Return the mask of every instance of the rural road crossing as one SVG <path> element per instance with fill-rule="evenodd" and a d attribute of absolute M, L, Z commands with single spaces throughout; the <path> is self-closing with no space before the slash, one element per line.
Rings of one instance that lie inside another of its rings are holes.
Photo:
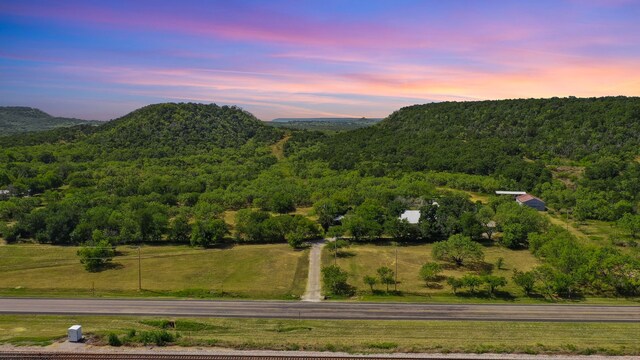
<path fill-rule="evenodd" d="M 542 321 L 565 322 L 640 322 L 640 306 L 553 305 L 511 305 L 445 304 L 380 303 L 331 302 L 244 301 L 172 300 L 104 299 L 45 299 L 23 298 L 0 298 L 0 313 L 9 314 L 54 314 L 77 315 L 133 315 L 253 318 L 353 319 L 364 320 L 472 320 L 495 321 Z"/>

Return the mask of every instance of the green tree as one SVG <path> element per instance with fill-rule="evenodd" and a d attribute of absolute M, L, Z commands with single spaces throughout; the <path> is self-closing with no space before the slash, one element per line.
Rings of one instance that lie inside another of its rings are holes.
<path fill-rule="evenodd" d="M 168 237 L 169 241 L 179 243 L 190 243 L 192 229 L 186 217 L 182 215 L 178 215 L 170 222 Z"/>
<path fill-rule="evenodd" d="M 326 237 L 331 238 L 337 238 L 335 239 L 342 237 L 344 233 L 344 229 L 341 225 L 330 226 L 329 228 L 326 232 Z"/>
<path fill-rule="evenodd" d="M 315 213 L 318 218 L 318 222 L 326 232 L 334 223 L 334 219 L 340 215 L 342 209 L 334 200 L 330 199 L 322 199 L 314 204 L 313 208 Z"/>
<path fill-rule="evenodd" d="M 470 291 L 470 292 L 474 293 L 477 287 L 478 287 L 483 283 L 483 279 L 477 275 L 473 275 L 467 274 L 468 275 L 464 275 L 461 279 L 463 286 L 468 287 Z"/>
<path fill-rule="evenodd" d="M 374 287 L 377 283 L 378 282 L 376 277 L 368 275 L 366 275 L 365 277 L 364 275 L 363 282 L 366 284 L 371 287 L 370 288 L 373 295 L 374 292 Z"/>
<path fill-rule="evenodd" d="M 77 254 L 80 258 L 80 262 L 84 265 L 86 270 L 90 272 L 96 272 L 101 270 L 112 260 L 115 255 L 115 249 L 100 230 L 95 230 L 92 236 L 93 238 L 92 242 L 84 244 L 77 252 Z"/>
<path fill-rule="evenodd" d="M 334 257 L 337 263 L 337 259 L 340 249 L 345 248 L 349 246 L 349 242 L 345 240 L 341 239 L 338 239 L 333 241 L 329 241 L 326 246 L 327 246 L 328 250 L 334 253 Z"/>
<path fill-rule="evenodd" d="M 386 233 L 390 235 L 391 237 L 397 241 L 410 242 L 420 239 L 419 228 L 415 225 L 411 224 L 405 219 L 401 219 L 393 217 L 386 221 L 384 225 Z"/>
<path fill-rule="evenodd" d="M 536 278 L 535 273 L 531 271 L 525 272 L 519 271 L 516 269 L 514 269 L 512 279 L 516 285 L 522 288 L 526 295 L 529 296 L 533 291 L 535 286 Z"/>
<path fill-rule="evenodd" d="M 481 245 L 471 240 L 470 238 L 460 234 L 449 236 L 448 240 L 439 242 L 433 245 L 432 254 L 435 259 L 452 262 L 456 264 L 456 266 L 463 266 L 465 261 L 481 261 L 484 257 Z"/>
<path fill-rule="evenodd" d="M 157 241 L 161 240 L 162 235 L 166 230 L 168 219 L 165 207 L 158 203 L 150 203 L 134 211 L 133 215 L 135 217 L 140 235 L 142 241 Z"/>
<path fill-rule="evenodd" d="M 208 247 L 217 245 L 223 242 L 224 238 L 229 232 L 227 224 L 222 219 L 212 219 L 210 220 L 197 220 L 194 225 L 191 236 L 191 246 L 197 246 Z"/>
<path fill-rule="evenodd" d="M 442 271 L 442 267 L 439 263 L 428 262 L 423 264 L 420 270 L 419 275 L 422 280 L 426 282 L 427 287 L 431 281 L 437 281 L 439 276 Z"/>
<path fill-rule="evenodd" d="M 237 212 L 236 217 L 236 235 L 239 241 L 250 242 L 266 242 L 267 240 L 265 232 L 262 224 L 271 217 L 269 213 L 261 211 L 255 211 L 248 209 L 242 209 Z"/>
<path fill-rule="evenodd" d="M 356 214 L 351 214 L 344 217 L 342 227 L 353 237 L 354 241 L 360 241 L 364 239 L 374 239 L 380 236 L 383 231 L 383 227 L 374 220 L 368 219 Z"/>
<path fill-rule="evenodd" d="M 495 230 L 496 225 L 493 219 L 494 219 L 495 213 L 493 209 L 489 206 L 482 206 L 476 214 L 476 218 L 481 225 L 484 232 L 490 241 Z"/>
<path fill-rule="evenodd" d="M 322 272 L 323 283 L 324 287 L 329 293 L 337 295 L 349 295 L 353 292 L 353 288 L 347 283 L 348 277 L 348 273 L 339 267 L 335 265 L 330 265 L 322 268 L 321 272 Z"/>
<path fill-rule="evenodd" d="M 494 294 L 497 288 L 506 286 L 507 282 L 506 278 L 493 275 L 484 275 L 481 279 L 487 286 L 487 292 L 491 297 Z"/>
<path fill-rule="evenodd" d="M 495 216 L 498 224 L 502 227 L 503 233 L 502 239 L 500 240 L 502 244 L 510 248 L 519 248 L 528 247 L 529 243 L 528 235 L 531 233 L 542 232 L 548 228 L 548 221 L 540 215 L 537 211 L 526 206 L 521 206 L 514 202 L 510 202 L 499 205 Z"/>
<path fill-rule="evenodd" d="M 626 213 L 618 222 L 618 226 L 627 231 L 633 238 L 637 238 L 640 233 L 640 215 L 636 214 L 636 215 L 630 213 Z"/>
<path fill-rule="evenodd" d="M 460 216 L 459 221 L 462 231 L 460 232 L 464 235 L 469 237 L 474 240 L 481 240 L 484 229 L 482 225 L 474 213 L 470 212 L 465 212 Z"/>
<path fill-rule="evenodd" d="M 386 286 L 386 292 L 390 291 L 389 290 L 389 285 L 394 284 L 395 282 L 394 275 L 395 275 L 393 270 L 388 267 L 381 267 L 379 268 L 378 268 L 376 272 L 377 272 L 380 283 L 385 284 Z"/>
<path fill-rule="evenodd" d="M 447 279 L 447 283 L 452 289 L 455 295 L 456 293 L 457 295 L 457 290 L 464 286 L 464 285 L 461 279 L 452 277 L 448 277 Z"/>

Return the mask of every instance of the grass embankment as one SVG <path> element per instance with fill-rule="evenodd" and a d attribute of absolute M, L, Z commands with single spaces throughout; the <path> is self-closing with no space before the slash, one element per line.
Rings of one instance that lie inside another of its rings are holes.
<path fill-rule="evenodd" d="M 636 340 L 640 329 L 639 323 L 578 323 L 427 321 L 280 320 L 272 319 L 172 319 L 177 327 L 167 331 L 180 333 L 176 344 L 186 346 L 218 346 L 241 349 L 310 350 L 360 352 L 494 352 L 612 354 L 640 355 L 640 343 Z M 45 345 L 63 337 L 68 326 L 77 323 L 82 324 L 84 333 L 97 335 L 104 339 L 111 331 L 123 338 L 132 328 L 139 332 L 161 329 L 164 318 L 135 317 L 77 316 L 16 316 L 2 315 L 0 319 L 0 343 Z"/>
<path fill-rule="evenodd" d="M 341 250 L 337 258 L 337 265 L 349 273 L 349 283 L 357 288 L 358 300 L 370 301 L 418 302 L 481 303 L 487 302 L 496 303 L 504 302 L 511 303 L 535 303 L 548 302 L 543 297 L 527 297 L 524 293 L 511 279 L 514 270 L 527 271 L 538 265 L 539 261 L 527 250 L 512 250 L 498 246 L 487 246 L 483 248 L 485 255 L 484 263 L 460 267 L 437 261 L 444 267 L 441 280 L 428 286 L 419 277 L 419 271 L 424 262 L 434 262 L 431 253 L 433 244 L 398 246 L 398 274 L 397 295 L 393 291 L 393 285 L 389 286 L 390 292 L 386 293 L 386 286 L 381 284 L 375 285 L 375 294 L 371 294 L 370 287 L 363 282 L 364 275 L 377 276 L 376 269 L 385 265 L 395 271 L 395 246 L 387 244 L 355 244 Z M 450 286 L 446 284 L 445 277 L 461 277 L 467 274 L 481 274 L 489 270 L 494 275 L 505 277 L 509 283 L 504 287 L 499 289 L 495 296 L 490 298 L 483 292 L 484 286 L 474 294 L 468 293 L 468 289 L 459 290 L 456 296 Z M 599 298 L 584 298 L 579 303 L 606 304 L 637 304 L 637 299 Z M 325 247 L 323 251 L 323 265 L 333 265 L 335 261 L 334 253 Z M 505 260 L 500 269 L 496 268 L 496 260 L 501 257 Z"/>
<path fill-rule="evenodd" d="M 308 251 L 295 251 L 285 244 L 235 246 L 224 249 L 201 249 L 184 246 L 143 246 L 141 250 L 142 284 L 143 292 L 138 292 L 138 249 L 121 245 L 117 248 L 119 255 L 114 258 L 112 267 L 93 274 L 85 271 L 76 254 L 78 248 L 41 245 L 7 245 L 0 247 L 0 294 L 20 296 L 148 296 L 224 297 L 229 296 L 263 299 L 296 299 L 304 293 L 308 269 Z"/>

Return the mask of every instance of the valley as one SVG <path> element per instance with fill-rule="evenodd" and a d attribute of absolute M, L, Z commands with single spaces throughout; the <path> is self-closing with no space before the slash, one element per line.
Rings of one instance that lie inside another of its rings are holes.
<path fill-rule="evenodd" d="M 235 107 L 193 104 L 154 104 L 85 132 L 74 128 L 2 138 L 0 152 L 0 189 L 4 190 L 0 206 L 0 295 L 9 298 L 151 298 L 221 300 L 284 300 L 296 305 L 305 292 L 309 270 L 309 243 L 322 238 L 328 240 L 312 272 L 320 272 L 324 302 L 474 304 L 584 304 L 636 306 L 640 292 L 640 259 L 635 230 L 640 174 L 637 140 L 627 135 L 637 124 L 632 120 L 640 107 L 638 98 L 599 98 L 432 104 L 402 109 L 381 122 L 363 129 L 335 132 L 273 128 Z M 608 118 L 616 130 L 598 138 L 598 128 L 580 129 L 601 152 L 588 153 L 582 142 L 573 140 L 582 112 L 606 112 L 619 109 Z M 547 203 L 543 213 L 517 204 L 511 196 L 495 196 L 496 189 L 533 193 Z M 522 340 L 508 347 L 515 351 L 560 351 L 557 345 L 533 346 Z M 635 355 L 636 350 L 600 341 L 597 353 L 617 352 Z M 245 346 L 252 348 L 278 348 L 289 346 L 277 339 Z M 481 345 L 471 343 L 461 346 L 439 344 L 437 348 L 463 352 Z M 429 349 L 392 339 L 394 350 Z M 304 340 L 290 345 L 322 349 L 334 340 L 311 345 Z M 103 338 L 108 333 L 101 317 L 92 331 Z M 420 214 L 414 222 L 399 219 L 406 209 Z M 483 340 L 488 349 L 503 349 L 502 344 Z M 533 125 L 537 134 L 515 131 Z M 561 145 L 544 146 L 553 135 Z M 571 352 L 587 351 L 586 345 L 575 345 Z M 349 348 L 336 348 L 370 351 L 364 344 Z M 20 344 L 19 336 L 10 336 L 5 341 Z M 630 328 L 615 330 L 624 338 Z M 543 115 L 564 125 L 540 120 Z M 236 340 L 224 340 L 229 346 L 238 347 Z M 405 324 L 389 324 L 398 332 Z M 42 317 L 43 321 L 58 321 L 62 318 Z M 123 329 L 112 327 L 124 340 Z M 530 336 L 545 337 L 535 330 Z"/>

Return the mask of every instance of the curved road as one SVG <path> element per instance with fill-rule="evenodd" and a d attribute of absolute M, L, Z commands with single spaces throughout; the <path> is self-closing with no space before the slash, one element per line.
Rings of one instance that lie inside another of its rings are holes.
<path fill-rule="evenodd" d="M 0 298 L 0 313 L 9 314 L 137 315 L 211 317 L 337 319 L 382 320 L 475 320 L 498 321 L 611 322 L 640 322 L 640 306 L 541 305 L 483 305 L 469 304 L 463 305 L 435 304 L 383 303 L 315 302 L 258 301 L 162 300 L 98 299 L 42 299 L 20 298 Z"/>

